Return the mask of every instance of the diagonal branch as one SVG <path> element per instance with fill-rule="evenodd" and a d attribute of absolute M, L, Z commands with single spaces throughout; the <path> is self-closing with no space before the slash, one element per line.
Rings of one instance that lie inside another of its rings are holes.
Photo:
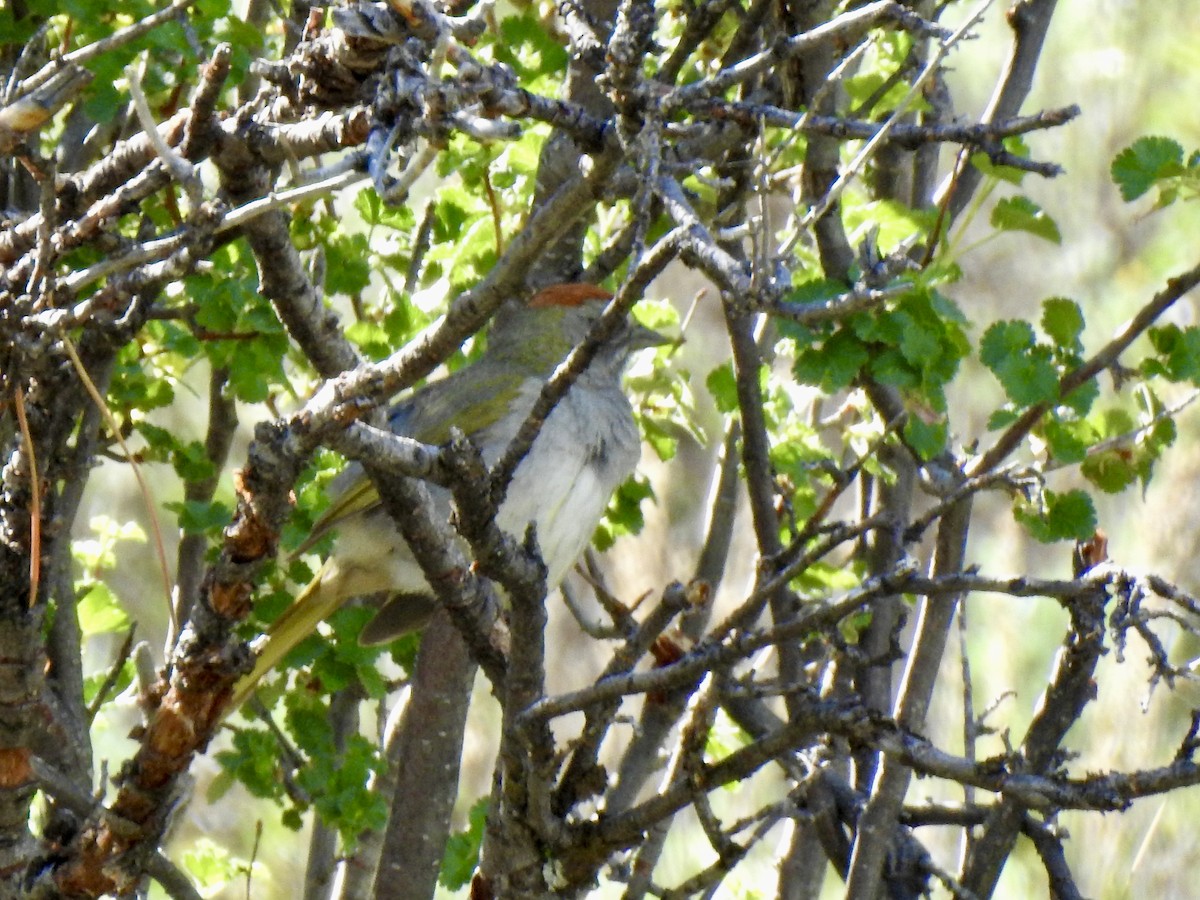
<path fill-rule="evenodd" d="M 1122 353 L 1176 302 L 1200 283 L 1200 263 L 1187 271 L 1168 280 L 1166 286 L 1133 316 L 1113 339 L 1085 362 L 1061 378 L 1056 401 L 1042 402 L 1029 407 L 1006 429 L 989 449 L 966 465 L 965 474 L 970 479 L 989 472 L 1002 463 L 1038 423 L 1043 415 L 1059 401 L 1116 363 Z"/>

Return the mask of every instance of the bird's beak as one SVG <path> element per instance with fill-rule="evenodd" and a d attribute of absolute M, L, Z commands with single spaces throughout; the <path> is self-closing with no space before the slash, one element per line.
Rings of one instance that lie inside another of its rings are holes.
<path fill-rule="evenodd" d="M 673 343 L 675 339 L 670 338 L 631 319 L 629 327 L 630 331 L 629 338 L 629 347 L 632 352 Z"/>

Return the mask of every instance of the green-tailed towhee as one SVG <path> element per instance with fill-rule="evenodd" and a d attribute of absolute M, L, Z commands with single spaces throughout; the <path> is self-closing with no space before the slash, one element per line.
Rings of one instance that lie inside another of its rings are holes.
<path fill-rule="evenodd" d="M 615 489 L 631 474 L 639 458 L 640 439 L 630 406 L 619 381 L 631 351 L 665 343 L 665 338 L 648 328 L 626 322 L 597 352 L 591 363 L 554 408 L 516 471 L 496 518 L 501 528 L 520 539 L 533 521 L 551 590 L 556 588 L 588 543 Z M 495 319 L 484 354 L 472 364 L 411 394 L 389 412 L 391 430 L 429 444 L 444 444 L 455 426 L 474 442 L 488 466 L 494 465 L 528 416 L 545 382 L 571 349 L 583 341 L 612 295 L 590 284 L 556 284 L 542 290 L 525 305 Z M 260 679 L 321 622 L 351 597 L 388 592 L 389 598 L 361 633 L 364 643 L 386 642 L 422 626 L 434 608 L 434 598 L 421 570 L 383 508 L 375 490 L 358 465 L 353 465 L 334 483 L 339 492 L 299 552 L 331 530 L 337 530 L 336 548 L 312 581 L 271 626 L 252 672 L 236 685 L 229 709 L 240 706 Z M 434 487 L 431 492 L 439 512 L 449 516 L 450 501 L 446 490 Z"/>

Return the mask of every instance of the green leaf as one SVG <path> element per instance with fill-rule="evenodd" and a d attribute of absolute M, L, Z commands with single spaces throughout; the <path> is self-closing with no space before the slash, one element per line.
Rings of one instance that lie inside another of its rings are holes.
<path fill-rule="evenodd" d="M 886 71 L 872 70 L 846 80 L 847 94 L 856 106 L 873 97 L 879 91 L 883 91 L 876 99 L 871 108 L 878 113 L 895 110 L 909 93 L 909 86 L 904 79 L 891 79 Z M 929 103 L 922 97 L 914 97 L 909 100 L 908 112 L 919 112 L 930 108 Z"/>
<path fill-rule="evenodd" d="M 656 498 L 648 479 L 639 476 L 635 476 L 626 480 L 617 491 L 609 504 L 604 520 L 598 528 L 593 538 L 596 548 L 602 551 L 609 549 L 619 536 L 640 533 L 645 521 L 640 505 L 644 500 Z"/>
<path fill-rule="evenodd" d="M 126 630 L 129 625 L 129 619 L 116 597 L 108 586 L 100 582 L 95 582 L 78 602 L 77 609 L 80 629 L 85 636 Z"/>
<path fill-rule="evenodd" d="M 449 890 L 456 891 L 464 887 L 471 879 L 477 865 L 485 826 L 490 804 L 488 797 L 482 797 L 472 806 L 468 814 L 468 825 L 466 829 L 452 834 L 447 841 L 439 878 L 440 884 Z"/>
<path fill-rule="evenodd" d="M 880 383 L 910 389 L 918 387 L 920 383 L 920 375 L 897 349 L 888 349 L 873 355 L 870 361 L 870 370 L 872 374 Z"/>
<path fill-rule="evenodd" d="M 821 347 L 808 347 L 799 352 L 793 370 L 795 376 L 801 383 L 819 386 L 827 391 L 838 390 L 849 386 L 871 357 L 868 351 L 853 333 L 845 329 L 840 329 L 827 339 Z"/>
<path fill-rule="evenodd" d="M 723 759 L 752 743 L 752 737 L 722 709 L 718 711 L 705 738 L 704 754 L 706 763 L 713 764 Z M 726 783 L 741 784 L 737 780 Z"/>
<path fill-rule="evenodd" d="M 182 853 L 181 860 L 182 867 L 198 885 L 202 895 L 208 897 L 215 896 L 223 889 L 235 882 L 243 883 L 250 868 L 250 862 L 230 854 L 229 850 L 206 837 L 201 837 L 189 848 Z M 255 863 L 255 869 L 260 867 Z"/>
<path fill-rule="evenodd" d="M 807 567 L 790 582 L 796 590 L 812 595 L 825 596 L 831 593 L 846 592 L 862 584 L 862 576 L 861 566 L 854 564 L 845 565 L 826 562 L 817 562 Z"/>
<path fill-rule="evenodd" d="M 690 432 L 677 426 L 673 422 L 644 416 L 640 419 L 643 437 L 661 461 L 667 462 L 674 458 L 677 451 L 680 437 Z"/>
<path fill-rule="evenodd" d="M 1131 201 L 1143 195 L 1160 179 L 1182 173 L 1184 150 L 1179 143 L 1169 138 L 1158 136 L 1146 136 L 1139 139 L 1116 155 L 1112 163 L 1111 174 L 1125 201 Z"/>
<path fill-rule="evenodd" d="M 1022 354 L 1035 345 L 1036 336 L 1031 325 L 1023 321 L 1003 321 L 994 323 L 985 333 L 980 344 L 980 358 L 985 365 L 994 370 L 1004 365 L 1013 356 Z"/>
<path fill-rule="evenodd" d="M 1071 464 L 1081 462 L 1086 456 L 1089 444 L 1084 437 L 1087 427 L 1083 422 L 1065 422 L 1057 417 L 1049 417 L 1044 426 L 1043 434 L 1053 458 L 1063 463 Z"/>
<path fill-rule="evenodd" d="M 1200 384 L 1200 329 L 1195 326 L 1184 328 L 1171 324 L 1163 327 L 1150 329 L 1148 335 L 1155 350 L 1163 357 L 1161 361 L 1164 367 L 1162 374 L 1174 381 L 1186 380 Z"/>
<path fill-rule="evenodd" d="M 669 301 L 646 299 L 638 302 L 632 312 L 634 319 L 640 324 L 654 330 L 662 331 L 676 328 L 679 324 L 679 313 Z"/>
<path fill-rule="evenodd" d="M 992 226 L 1003 231 L 1024 231 L 1059 245 L 1062 241 L 1061 233 L 1055 221 L 1036 203 L 1023 195 L 999 200 L 993 209 L 990 220 Z"/>
<path fill-rule="evenodd" d="M 214 477 L 216 470 L 203 444 L 197 440 L 177 446 L 171 456 L 171 462 L 176 472 L 183 480 L 198 481 Z M 138 427 L 144 434 L 146 429 Z"/>
<path fill-rule="evenodd" d="M 174 402 L 175 396 L 172 384 L 165 378 L 152 377 L 150 368 L 139 343 L 129 343 L 119 352 L 108 390 L 108 402 L 114 411 L 142 410 L 146 411 L 167 406 Z"/>
<path fill-rule="evenodd" d="M 1095 454 L 1087 458 L 1081 466 L 1081 472 L 1094 486 L 1107 493 L 1118 493 L 1124 490 L 1137 480 L 1139 471 L 1129 450 L 1114 449 Z"/>
<path fill-rule="evenodd" d="M 800 306 L 820 306 L 845 294 L 847 290 L 847 285 L 841 281 L 826 279 L 815 279 L 803 283 L 795 287 L 785 298 L 786 302 Z"/>
<path fill-rule="evenodd" d="M 1058 396 L 1059 377 L 1048 348 L 1037 344 L 1032 326 L 1022 320 L 994 323 L 984 335 L 980 345 L 980 359 L 998 378 L 1010 400 L 1022 407 L 1055 400 Z"/>
<path fill-rule="evenodd" d="M 1061 405 L 1068 407 L 1078 416 L 1082 417 L 1088 415 L 1094 402 L 1099 397 L 1100 387 L 1096 378 L 1092 378 L 1084 383 L 1061 399 Z"/>
<path fill-rule="evenodd" d="M 528 15 L 510 16 L 502 20 L 500 27 L 502 41 L 497 47 L 497 56 L 514 67 L 522 77 L 522 81 L 531 80 L 537 76 L 555 73 L 565 68 L 569 58 L 567 51 L 553 39 L 536 17 Z"/>
<path fill-rule="evenodd" d="M 1171 418 L 1164 418 L 1155 422 L 1142 437 L 1142 442 L 1157 454 L 1173 444 L 1178 435 L 1178 430 L 1175 420 Z"/>
<path fill-rule="evenodd" d="M 146 334 L 150 336 L 167 350 L 185 360 L 190 360 L 201 354 L 202 350 L 200 343 L 192 332 L 174 321 L 165 320 L 148 322 L 144 329 Z"/>
<path fill-rule="evenodd" d="M 371 606 L 344 607 L 329 619 L 329 624 L 335 636 L 333 640 L 324 643 L 324 652 L 317 655 L 312 663 L 312 681 L 318 684 L 323 693 L 330 694 L 359 681 L 368 697 L 379 699 L 385 695 L 386 690 L 382 677 L 376 667 L 378 659 L 385 648 L 378 646 L 365 646 L 359 643 L 358 636 L 376 612 Z"/>
<path fill-rule="evenodd" d="M 986 424 L 986 428 L 992 431 L 999 430 L 1008 426 L 1017 420 L 1019 414 L 1010 408 L 1005 407 L 994 411 L 990 414 Z"/>
<path fill-rule="evenodd" d="M 1086 492 L 1076 489 L 1060 494 L 1048 489 L 1043 493 L 1041 508 L 1030 503 L 1017 508 L 1014 512 L 1016 519 L 1024 524 L 1035 539 L 1044 543 L 1070 539 L 1085 540 L 1091 537 L 1097 526 L 1096 513 L 1091 499 Z"/>
<path fill-rule="evenodd" d="M 970 160 L 971 164 L 985 176 L 1016 185 L 1021 184 L 1028 173 L 1024 170 L 1006 165 L 1000 165 L 993 163 L 987 153 L 979 152 L 971 155 Z M 1015 156 L 1028 159 L 1030 155 L 1029 148 L 1020 135 L 1003 139 L 1004 149 Z"/>
<path fill-rule="evenodd" d="M 1177 434 L 1175 422 L 1169 418 L 1154 418 L 1162 414 L 1161 404 L 1150 390 L 1139 393 L 1143 415 L 1139 422 L 1127 411 L 1121 408 L 1106 410 L 1102 415 L 1089 417 L 1089 425 L 1094 428 L 1100 440 L 1123 438 L 1116 446 L 1102 452 L 1090 455 L 1081 467 L 1082 474 L 1098 488 L 1108 493 L 1117 493 L 1137 482 L 1146 484 L 1152 473 L 1154 465 L 1165 449 L 1173 443 Z"/>
<path fill-rule="evenodd" d="M 120 541 L 129 540 L 144 543 L 146 539 L 145 532 L 134 522 L 121 523 L 103 514 L 90 517 L 89 528 L 95 538 L 77 538 L 71 542 L 71 553 L 84 575 L 76 584 L 77 588 L 90 588 L 101 572 L 112 569 L 116 564 L 115 545 Z"/>
<path fill-rule="evenodd" d="M 845 216 L 849 239 L 855 246 L 870 235 L 882 253 L 887 253 L 916 236 L 928 234 L 936 222 L 937 215 L 934 209 L 914 209 L 894 200 L 879 200 L 860 204 L 848 202 L 845 208 Z"/>
<path fill-rule="evenodd" d="M 788 503 L 791 514 L 799 518 L 806 518 L 816 510 L 816 487 L 822 481 L 827 481 L 829 472 L 835 468 L 828 449 L 822 444 L 819 434 L 808 424 L 794 423 L 773 442 L 769 452 L 771 464 L 776 473 L 790 482 Z"/>
<path fill-rule="evenodd" d="M 416 224 L 411 204 L 394 207 L 385 204 L 374 187 L 368 187 L 357 193 L 354 202 L 354 208 L 368 225 L 375 226 L 381 225 L 401 231 L 408 231 Z"/>
<path fill-rule="evenodd" d="M 392 350 L 388 335 L 383 326 L 373 322 L 360 320 L 349 325 L 345 330 L 346 338 L 357 346 L 371 359 L 377 361 L 387 357 Z"/>
<path fill-rule="evenodd" d="M 1047 299 L 1042 303 L 1043 311 L 1041 321 L 1042 330 L 1056 345 L 1074 352 L 1079 352 L 1082 348 L 1080 340 L 1085 324 L 1081 308 L 1076 302 L 1068 298 L 1055 297 Z"/>
<path fill-rule="evenodd" d="M 382 828 L 387 819 L 387 803 L 381 795 L 367 790 L 367 784 L 373 773 L 381 770 L 381 762 L 373 742 L 358 734 L 348 736 L 344 749 L 340 753 L 326 752 L 312 756 L 309 764 L 298 773 L 297 782 L 313 797 L 313 805 L 323 820 L 337 828 L 344 842 L 352 848 L 362 832 Z"/>
<path fill-rule="evenodd" d="M 24 13 L 21 18 L 16 18 L 13 13 L 10 4 L 0 5 L 0 40 L 7 44 L 16 45 L 22 44 L 36 32 L 39 19 Z"/>
<path fill-rule="evenodd" d="M 946 421 L 942 420 L 931 423 L 924 420 L 920 415 L 910 414 L 905 422 L 904 431 L 905 440 L 909 445 L 923 460 L 930 460 L 944 449 L 947 435 Z"/>
<path fill-rule="evenodd" d="M 1104 440 L 1131 433 L 1137 426 L 1133 416 L 1127 410 L 1119 408 L 1105 410 L 1101 415 L 1092 417 L 1091 421 L 1100 438 Z"/>
<path fill-rule="evenodd" d="M 286 696 L 284 704 L 284 720 L 289 731 L 295 736 L 298 747 L 314 756 L 329 756 L 332 752 L 333 727 L 329 719 L 327 697 L 310 691 L 295 691 Z"/>
<path fill-rule="evenodd" d="M 132 684 L 135 674 L 135 667 L 132 659 L 127 659 L 118 671 L 117 678 L 109 694 L 109 702 L 115 699 Z M 83 683 L 83 697 L 86 704 L 91 705 L 97 696 L 101 687 L 107 681 L 109 671 L 102 671 L 92 675 L 85 677 Z"/>
<path fill-rule="evenodd" d="M 664 463 L 674 458 L 681 440 L 690 438 L 701 444 L 705 443 L 705 436 L 697 417 L 691 387 L 692 379 L 689 372 L 667 364 L 670 354 L 661 349 L 652 353 L 642 353 L 632 372 L 626 377 L 625 385 L 635 409 L 636 418 L 646 440 Z"/>
<path fill-rule="evenodd" d="M 260 403 L 269 396 L 271 385 L 286 383 L 286 376 L 282 366 L 287 350 L 287 343 L 285 339 L 279 342 L 263 340 L 240 342 L 228 342 L 242 344 L 229 356 L 230 370 L 230 388 L 237 399 L 247 403 Z"/>
<path fill-rule="evenodd" d="M 100 123 L 107 123 L 112 121 L 120 110 L 128 109 L 128 97 L 116 89 L 115 83 L 107 80 L 102 76 L 95 79 L 87 92 L 88 98 L 84 104 L 84 111 L 88 119 Z M 94 64 L 88 67 L 95 72 L 97 66 Z"/>
<path fill-rule="evenodd" d="M 242 783 L 253 796 L 271 799 L 277 798 L 283 795 L 282 780 L 278 777 L 279 759 L 279 748 L 275 737 L 264 730 L 241 729 L 234 732 L 231 749 L 216 753 L 216 758 L 219 764 Z"/>
<path fill-rule="evenodd" d="M 734 413 L 738 408 L 738 400 L 736 386 L 736 380 L 731 363 L 727 362 L 711 371 L 705 381 L 706 386 L 712 397 L 718 410 L 725 414 Z"/>
<path fill-rule="evenodd" d="M 921 364 L 941 355 L 943 349 L 941 340 L 944 329 L 944 323 L 933 316 L 918 319 L 904 310 L 898 310 L 896 315 L 900 326 L 901 339 L 898 345 L 906 360 L 914 364 Z"/>
<path fill-rule="evenodd" d="M 186 501 L 165 503 L 165 508 L 177 514 L 181 530 L 188 534 L 204 534 L 224 528 L 232 519 L 232 510 L 220 501 Z"/>
<path fill-rule="evenodd" d="M 327 239 L 326 258 L 326 275 L 325 286 L 328 293 L 338 293 L 350 296 L 356 296 L 366 289 L 370 282 L 370 262 L 371 256 L 367 236 L 364 232 L 352 234 L 333 234 Z"/>

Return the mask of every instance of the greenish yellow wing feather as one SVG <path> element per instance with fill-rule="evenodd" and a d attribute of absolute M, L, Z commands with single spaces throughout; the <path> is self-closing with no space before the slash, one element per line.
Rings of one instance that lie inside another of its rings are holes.
<path fill-rule="evenodd" d="M 316 521 L 311 532 L 291 555 L 298 556 L 308 552 L 320 540 L 347 517 L 373 508 L 379 504 L 378 495 L 368 478 L 363 477 L 357 479 L 334 498 L 331 504 Z"/>
<path fill-rule="evenodd" d="M 408 436 L 427 444 L 440 445 L 449 440 L 451 428 L 457 425 L 469 438 L 492 425 L 507 412 L 518 395 L 523 377 L 518 373 L 506 372 L 496 375 L 486 366 L 475 365 L 462 369 L 445 379 L 430 384 L 394 406 L 389 414 L 389 423 L 395 433 Z M 381 502 L 371 481 L 361 473 L 336 497 L 314 524 L 312 531 L 292 555 L 303 554 L 348 517 L 375 509 Z"/>
<path fill-rule="evenodd" d="M 290 651 L 317 628 L 318 623 L 332 615 L 342 604 L 345 598 L 330 590 L 323 576 L 329 563 L 306 587 L 291 605 L 269 626 L 267 641 L 258 651 L 253 670 L 236 683 L 224 714 L 228 715 L 241 706 L 252 693 L 265 675 L 277 666 Z"/>
<path fill-rule="evenodd" d="M 451 428 L 457 426 L 466 436 L 472 437 L 493 425 L 511 409 L 527 376 L 516 367 L 490 365 L 482 361 L 460 370 L 446 379 L 431 384 L 392 410 L 389 419 L 396 433 L 408 435 L 426 444 L 441 445 L 449 440 Z"/>

